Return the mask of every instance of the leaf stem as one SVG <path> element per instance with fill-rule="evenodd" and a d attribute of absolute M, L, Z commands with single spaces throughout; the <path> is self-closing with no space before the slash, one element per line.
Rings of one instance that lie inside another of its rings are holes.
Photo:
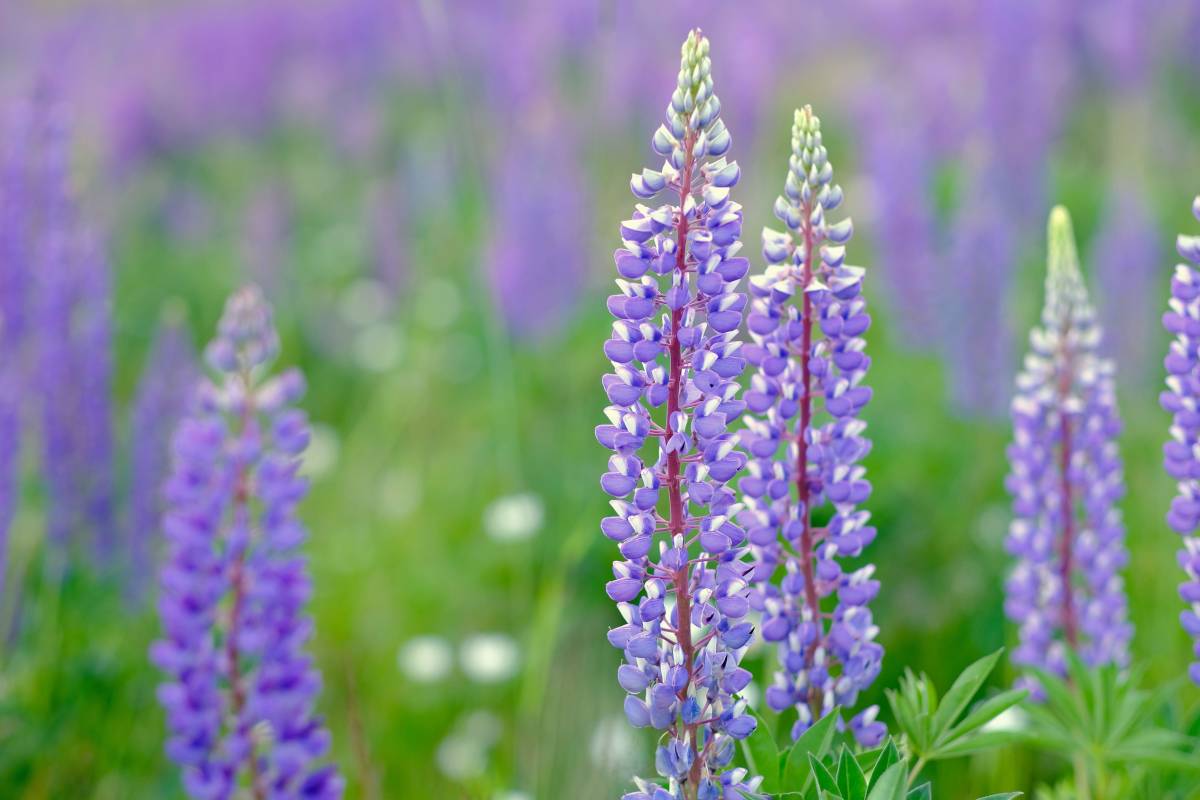
<path fill-rule="evenodd" d="M 920 756 L 915 763 L 906 780 L 906 788 L 910 788 L 918 776 L 921 770 L 927 762 L 926 756 Z"/>

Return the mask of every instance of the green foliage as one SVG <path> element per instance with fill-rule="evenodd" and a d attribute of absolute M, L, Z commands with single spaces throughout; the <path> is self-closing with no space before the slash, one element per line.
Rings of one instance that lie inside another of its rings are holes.
<path fill-rule="evenodd" d="M 909 762 L 890 737 L 881 748 L 854 753 L 850 746 L 844 743 L 823 753 L 810 751 L 806 754 L 808 774 L 802 783 L 786 783 L 782 791 L 772 793 L 772 797 L 782 800 L 789 798 L 796 800 L 932 800 L 932 787 L 928 782 L 914 788 L 909 787 L 911 774 Z M 1010 800 L 1022 795 L 1018 792 L 991 795 L 981 800 Z"/>
<path fill-rule="evenodd" d="M 777 794 L 786 786 L 806 790 L 813 778 L 808 765 L 809 755 L 824 756 L 831 751 L 836 730 L 837 714 L 830 714 L 817 722 L 789 747 L 782 748 L 778 746 L 765 719 L 758 715 L 758 726 L 752 735 L 742 742 L 745 763 L 752 773 L 764 777 L 763 790 L 773 795 Z"/>
<path fill-rule="evenodd" d="M 911 786 L 925 762 L 976 752 L 1015 740 L 1016 734 L 980 730 L 985 724 L 1026 697 L 1025 690 L 1007 690 L 987 699 L 968 711 L 969 705 L 995 667 L 1002 650 L 968 665 L 939 703 L 937 691 L 929 677 L 906 673 L 899 690 L 886 692 L 904 739 L 903 750 L 890 736 L 880 747 L 856 750 L 837 730 L 840 714 L 832 713 L 821 719 L 788 747 L 779 747 L 767 720 L 759 716 L 756 731 L 742 742 L 743 763 L 752 773 L 764 777 L 762 789 L 774 798 L 801 800 L 933 800 L 932 783 Z M 998 800 L 1016 798 L 1021 793 L 994 794 L 980 800 Z"/>
<path fill-rule="evenodd" d="M 898 690 L 887 690 L 887 697 L 908 751 L 916 760 L 916 771 L 927 762 L 972 754 L 1015 741 L 1020 737 L 1014 732 L 981 730 L 985 725 L 1022 700 L 1028 694 L 1023 690 L 1006 690 L 986 699 L 967 712 L 969 705 L 995 667 L 1004 650 L 1000 650 L 973 663 L 965 669 L 940 701 L 933 681 L 923 674 L 918 676 L 908 669 L 902 678 Z"/>
<path fill-rule="evenodd" d="M 161 717 L 154 693 L 159 679 L 144 655 L 154 631 L 145 618 L 132 617 L 120 586 L 111 579 L 98 578 L 79 568 L 65 571 L 40 559 L 34 562 L 24 596 L 4 625 L 10 631 L 0 656 L 0 787 L 22 787 L 27 798 L 59 798 L 169 797 L 176 779 L 169 772 L 124 778 L 118 790 L 112 780 L 96 783 L 97 770 L 119 775 L 144 762 L 164 764 Z"/>
<path fill-rule="evenodd" d="M 1168 683 L 1151 692 L 1140 688 L 1141 673 L 1137 670 L 1123 672 L 1112 666 L 1089 668 L 1073 653 L 1068 656 L 1067 676 L 1061 677 L 1042 670 L 1032 670 L 1045 696 L 1044 702 L 1027 704 L 1029 727 L 1023 736 L 1034 746 L 1058 755 L 1074 767 L 1074 781 L 1067 790 L 1057 789 L 1046 796 L 1057 797 L 1062 791 L 1085 800 L 1136 797 L 1187 797 L 1195 795 L 1176 794 L 1171 776 L 1176 773 L 1188 773 L 1193 785 L 1200 770 L 1200 742 L 1163 724 L 1167 699 L 1176 687 Z"/>

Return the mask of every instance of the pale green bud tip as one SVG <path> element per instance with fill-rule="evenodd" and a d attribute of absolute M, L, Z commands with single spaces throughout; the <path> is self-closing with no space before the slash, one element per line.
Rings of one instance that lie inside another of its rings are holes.
<path fill-rule="evenodd" d="M 820 120 L 813 112 L 811 105 L 806 105 L 794 111 L 794 125 L 798 132 L 802 134 L 809 134 L 818 132 L 820 129 Z"/>
<path fill-rule="evenodd" d="M 1051 272 L 1078 273 L 1078 259 L 1070 214 L 1065 207 L 1058 205 L 1051 210 L 1047 228 L 1049 257 L 1047 266 Z"/>
<path fill-rule="evenodd" d="M 688 36 L 681 48 L 681 60 L 685 66 L 690 66 L 709 54 L 709 42 L 700 29 L 696 28 L 689 32 Z"/>

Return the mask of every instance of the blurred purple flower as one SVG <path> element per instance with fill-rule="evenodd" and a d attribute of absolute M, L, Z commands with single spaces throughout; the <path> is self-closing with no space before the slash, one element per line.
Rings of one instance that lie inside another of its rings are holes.
<path fill-rule="evenodd" d="M 169 509 L 164 524 L 169 553 L 161 574 L 160 612 L 164 635 L 151 649 L 152 660 L 169 676 L 157 693 L 169 719 L 168 755 L 183 768 L 185 789 L 194 799 L 229 800 L 240 785 L 248 785 L 255 800 L 278 797 L 339 798 L 344 785 L 334 766 L 315 766 L 329 748 L 329 735 L 312 709 L 322 681 L 306 649 L 314 627 L 303 611 L 313 589 L 299 548 L 306 534 L 295 512 L 308 487 L 296 471 L 310 437 L 305 413 L 293 407 L 304 391 L 303 377 L 294 369 L 269 378 L 264 375 L 279 350 L 269 307 L 256 287 L 247 287 L 231 296 L 206 357 L 215 379 L 198 384 L 190 414 L 180 422 L 173 439 L 174 469 L 164 489 Z"/>
<path fill-rule="evenodd" d="M 1120 424 L 1116 408 L 1113 363 L 1100 355 L 1101 331 L 1089 302 L 1080 270 L 1069 215 L 1060 205 L 1051 212 L 1048 229 L 1049 253 L 1042 324 L 1031 331 L 1030 346 L 1012 404 L 1014 440 L 1008 451 L 1011 470 L 1007 480 L 1015 512 L 1006 545 L 1018 562 L 1007 582 L 1006 614 L 1020 627 L 1020 643 L 1012 655 L 1014 664 L 1065 674 L 1067 649 L 1075 650 L 1089 666 L 1129 663 L 1128 643 L 1132 634 L 1121 570 L 1128 563 L 1123 522 L 1117 505 L 1124 493 L 1122 466 L 1117 446 Z M 1037 681 L 1025 679 L 1036 691 Z"/>
<path fill-rule="evenodd" d="M 1153 361 L 1151 350 L 1156 344 L 1154 320 L 1155 292 L 1159 289 L 1158 276 L 1162 253 L 1157 232 L 1141 195 L 1124 187 L 1110 193 L 1091 252 L 1098 286 L 1101 290 L 1100 315 L 1108 335 L 1107 348 L 1115 358 L 1120 371 L 1128 383 L 1143 386 L 1149 377 L 1149 366 Z"/>
<path fill-rule="evenodd" d="M 627 693 L 625 711 L 631 725 L 662 731 L 655 767 L 678 799 L 755 796 L 762 778 L 745 779 L 744 769 L 728 770 L 738 740 L 751 735 L 757 722 L 739 696 L 752 675 L 738 664 L 755 630 L 749 620 L 746 533 L 730 519 L 737 510 L 735 493 L 726 485 L 746 463 L 728 426 L 745 409 L 736 379 L 744 367 L 737 336 L 747 298 L 736 289 L 750 264 L 738 254 L 743 212 L 729 196 L 740 175 L 737 163 L 724 160 L 731 144 L 713 88 L 708 40 L 697 30 L 690 33 L 682 49 L 678 80 L 663 124 L 653 136 L 653 150 L 666 159 L 659 170 L 647 168 L 631 176 L 633 195 L 657 206 L 637 204 L 634 216 L 620 225 L 623 247 L 614 252 L 620 292 L 609 297 L 607 305 L 615 320 L 604 350 L 613 368 L 602 380 L 610 405 L 604 410 L 610 422 L 595 429 L 599 442 L 613 452 L 600 483 L 617 514 L 601 521 L 603 535 L 619 543 L 622 560 L 613 562 L 613 578 L 605 588 L 626 622 L 607 637 L 626 657 L 616 676 Z M 657 800 L 667 793 L 658 784 L 638 779 L 638 791 L 625 795 L 625 800 Z M 651 437 L 659 442 L 656 462 L 644 464 L 641 453 Z M 655 510 L 664 491 L 668 510 L 664 517 Z"/>
<path fill-rule="evenodd" d="M 161 526 L 163 510 L 162 490 L 168 471 L 170 435 L 183 415 L 199 374 L 193 347 L 183 326 L 177 322 L 168 322 L 161 327 L 145 364 L 129 414 L 130 448 L 129 511 L 129 576 L 127 584 L 131 594 L 140 596 L 157 561 L 156 542 Z"/>
<path fill-rule="evenodd" d="M 33 255 L 35 263 L 30 321 L 37 319 L 34 346 L 41 411 L 42 463 L 48 492 L 47 512 L 50 541 L 64 544 L 86 532 L 102 562 L 111 562 L 116 551 L 112 479 L 111 358 L 111 296 L 109 268 L 97 237 L 85 230 L 69 188 L 68 144 L 61 106 L 48 91 L 36 103 L 39 156 L 31 196 L 35 204 Z"/>
<path fill-rule="evenodd" d="M 870 563 L 844 573 L 840 558 L 858 558 L 877 535 L 868 512 L 857 507 L 870 497 L 871 488 L 860 461 L 871 449 L 858 414 L 872 396 L 864 381 L 870 362 L 862 336 L 871 322 L 861 293 L 864 269 L 845 264 L 845 246 L 854 231 L 849 218 L 833 223 L 825 216 L 840 207 L 843 196 L 823 145 L 820 121 L 808 106 L 795 112 L 787 180 L 773 210 L 788 230 L 763 232 L 763 255 L 769 267 L 751 280 L 752 310 L 747 321 L 754 343 L 742 351 L 757 369 L 745 398 L 750 412 L 742 440 L 752 459 L 739 485 L 747 505 L 739 520 L 745 527 L 756 559 L 754 607 L 763 613 L 762 638 L 778 644 L 780 668 L 766 694 L 767 704 L 778 713 L 794 707 L 799 716 L 791 731 L 794 739 L 838 707 L 850 709 L 879 673 L 883 652 L 868 604 L 880 590 Z M 872 706 L 851 727 L 863 746 L 875 747 L 887 732 Z M 827 624 L 821 601 L 836 593 L 837 603 Z M 769 582 L 781 563 L 786 571 L 780 587 Z M 833 512 L 824 525 L 815 522 L 828 504 Z"/>
<path fill-rule="evenodd" d="M 1177 250 L 1186 263 L 1177 264 L 1171 287 L 1171 299 L 1162 323 L 1173 337 L 1165 360 L 1167 390 L 1160 395 L 1162 407 L 1173 415 L 1169 441 L 1163 447 L 1167 474 L 1178 481 L 1176 494 L 1166 518 L 1169 526 L 1182 537 L 1184 546 L 1178 553 L 1178 561 L 1186 576 L 1179 588 L 1180 596 L 1188 607 L 1180 616 L 1183 627 L 1194 640 L 1194 661 L 1187 672 L 1193 682 L 1200 685 L 1200 536 L 1196 536 L 1200 521 L 1200 426 L 1200 283 L 1200 236 L 1180 235 L 1177 239 Z M 1200 195 L 1193 200 L 1192 213 L 1200 222 Z"/>
<path fill-rule="evenodd" d="M 28 160 L 31 154 L 28 106 L 19 102 L 4 117 L 4 148 L 0 155 L 0 597 L 3 593 L 8 562 L 8 531 L 15 512 L 19 482 L 22 406 L 22 387 L 24 383 L 24 354 L 26 311 L 29 277 L 32 272 L 29 256 Z"/>
<path fill-rule="evenodd" d="M 1090 0 L 1077 10 L 1084 54 L 1091 68 L 1105 77 L 1108 82 L 1123 90 L 1132 90 L 1144 84 L 1153 65 L 1154 55 L 1153 38 L 1161 18 L 1161 12 L 1170 6 L 1169 0 Z"/>
<path fill-rule="evenodd" d="M 871 228 L 879 233 L 875 249 L 880 265 L 879 273 L 888 286 L 884 296 L 891 304 L 891 314 L 904 340 L 912 346 L 931 348 L 940 335 L 939 309 L 945 306 L 945 288 L 939 274 L 941 262 L 936 245 L 936 222 L 932 205 L 932 191 L 934 159 L 922 121 L 890 102 L 890 93 L 873 97 L 861 117 L 864 142 L 864 167 L 872 182 L 874 205 Z"/>
<path fill-rule="evenodd" d="M 495 213 L 487 255 L 487 274 L 494 302 L 510 330 L 518 337 L 530 338 L 553 331 L 565 321 L 580 292 L 585 273 L 590 234 L 586 221 L 590 213 L 581 179 L 582 169 L 559 131 L 547 131 L 534 135 L 521 137 L 519 146 L 536 155 L 537 167 L 532 169 L 530 159 L 515 153 L 502 162 L 492 193 L 491 205 Z"/>
<path fill-rule="evenodd" d="M 963 201 L 952 234 L 945 278 L 953 302 L 944 305 L 942 339 L 950 373 L 949 378 L 953 402 L 961 412 L 1000 416 L 1011 380 L 1012 333 L 1008 318 L 1009 295 L 1019 237 L 1004 209 L 996 204 L 997 198 L 986 193 L 986 181 L 978 179 L 971 189 L 972 195 Z"/>

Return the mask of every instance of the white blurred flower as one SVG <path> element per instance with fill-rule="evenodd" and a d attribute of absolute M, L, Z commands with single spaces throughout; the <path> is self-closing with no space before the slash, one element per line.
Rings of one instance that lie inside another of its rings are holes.
<path fill-rule="evenodd" d="M 495 795 L 493 800 L 532 800 L 532 797 L 529 793 L 518 790 L 502 790 Z"/>
<path fill-rule="evenodd" d="M 639 765 L 639 744 L 637 736 L 628 724 L 624 717 L 610 716 L 599 721 L 592 735 L 589 747 L 589 753 L 592 764 L 599 770 L 607 773 L 624 774 L 636 771 Z"/>
<path fill-rule="evenodd" d="M 460 720 L 457 726 L 462 733 L 486 746 L 494 745 L 499 739 L 503 731 L 503 723 L 496 715 L 485 709 L 478 709 L 468 714 Z"/>
<path fill-rule="evenodd" d="M 498 683 L 512 678 L 518 671 L 520 659 L 518 644 L 508 635 L 501 633 L 484 633 L 473 635 L 464 640 L 460 650 L 460 663 L 464 672 L 470 680 L 480 683 Z"/>
<path fill-rule="evenodd" d="M 355 336 L 351 345 L 352 354 L 356 364 L 363 369 L 375 372 L 387 372 L 395 368 L 400 362 L 404 349 L 404 340 L 401 331 L 388 321 L 368 325 L 360 330 Z"/>
<path fill-rule="evenodd" d="M 761 689 L 756 682 L 751 682 L 740 692 L 740 697 L 746 700 L 749 705 L 752 709 L 759 709 L 763 698 L 763 694 Z"/>
<path fill-rule="evenodd" d="M 439 769 L 447 776 L 456 780 L 466 780 L 477 777 L 485 771 L 489 751 L 500 738 L 503 732 L 503 724 L 493 713 L 485 709 L 478 709 L 457 720 L 452 733 L 443 740 L 437 749 L 436 758 Z"/>
<path fill-rule="evenodd" d="M 367 326 L 381 321 L 388 314 L 391 291 L 381 282 L 371 278 L 360 278 L 347 286 L 341 293 L 338 300 L 338 310 L 345 323 L 351 326 Z"/>
<path fill-rule="evenodd" d="M 487 754 L 485 746 L 469 737 L 458 734 L 453 734 L 442 741 L 437 748 L 435 759 L 440 771 L 449 778 L 460 781 L 476 778 L 485 772 L 487 761 Z"/>
<path fill-rule="evenodd" d="M 488 536 L 498 541 L 506 542 L 526 540 L 535 535 L 543 525 L 544 511 L 541 499 L 535 494 L 526 492 L 501 497 L 491 503 L 484 511 L 483 519 L 484 529 Z"/>
<path fill-rule="evenodd" d="M 1012 706 L 991 720 L 982 727 L 981 731 L 1020 731 L 1028 728 L 1028 717 L 1025 711 L 1018 706 Z"/>
<path fill-rule="evenodd" d="M 314 423 L 311 427 L 311 435 L 310 442 L 303 456 L 300 470 L 302 474 L 315 481 L 327 475 L 336 465 L 339 456 L 340 446 L 340 438 L 336 430 L 326 425 Z"/>
<path fill-rule="evenodd" d="M 431 683 L 445 678 L 453 666 L 453 652 L 450 644 L 443 638 L 433 635 L 414 637 L 402 645 L 398 653 L 397 660 L 398 666 L 402 673 L 412 681 L 420 683 Z"/>
<path fill-rule="evenodd" d="M 380 514 L 386 519 L 394 521 L 403 519 L 410 515 L 419 505 L 422 491 L 422 482 L 419 474 L 405 468 L 395 468 L 382 473 L 378 485 L 378 506 Z"/>

